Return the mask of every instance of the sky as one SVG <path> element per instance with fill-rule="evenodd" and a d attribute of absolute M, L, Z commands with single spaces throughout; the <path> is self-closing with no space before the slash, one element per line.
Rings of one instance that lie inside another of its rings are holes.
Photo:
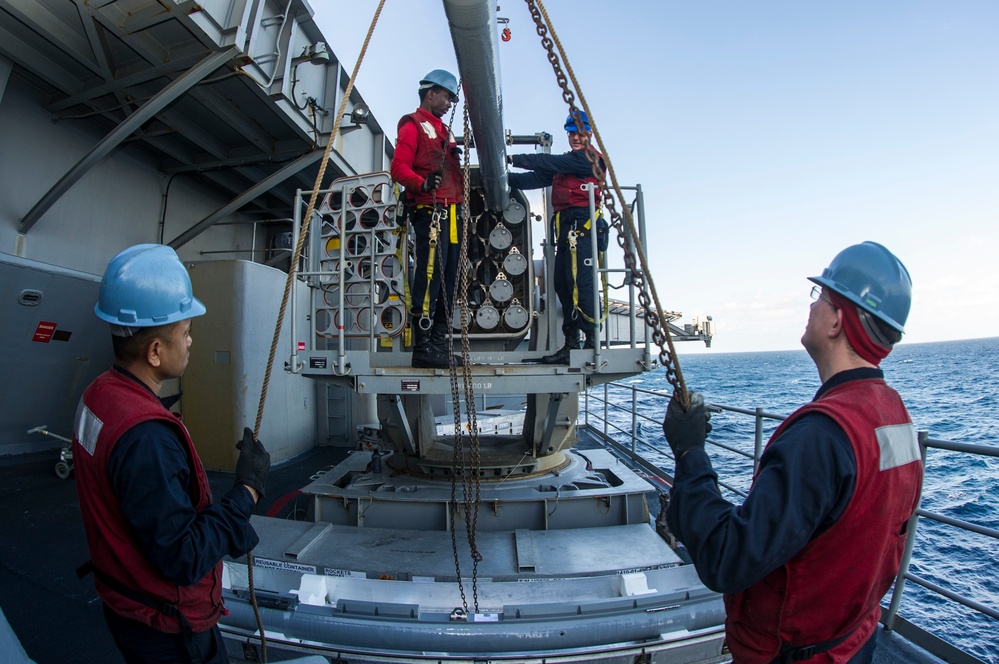
<path fill-rule="evenodd" d="M 683 343 L 678 353 L 796 350 L 807 319 L 811 282 L 842 248 L 870 239 L 886 246 L 907 266 L 913 280 L 913 301 L 903 343 L 999 336 L 999 5 L 995 0 L 845 0 L 838 2 L 791 1 L 549 0 L 546 5 L 621 185 L 643 185 L 651 276 L 664 309 L 683 313 L 681 324 L 710 314 L 716 328 L 711 350 L 698 343 Z M 435 0 L 387 0 L 355 84 L 381 125 L 391 134 L 399 117 L 417 108 L 417 83 L 430 69 L 458 70 L 442 2 Z M 552 133 L 555 153 L 569 150 L 562 124 L 568 111 L 525 2 L 504 0 L 496 16 L 509 19 L 510 42 L 499 42 L 504 126 L 515 134 Z M 316 22 L 347 69 L 354 67 L 378 0 L 312 0 Z"/>

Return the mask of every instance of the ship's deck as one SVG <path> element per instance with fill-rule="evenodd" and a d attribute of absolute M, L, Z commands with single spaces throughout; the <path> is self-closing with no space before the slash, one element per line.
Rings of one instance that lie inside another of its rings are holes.
<path fill-rule="evenodd" d="M 60 480 L 52 470 L 59 455 L 57 451 L 0 458 L 0 564 L 3 580 L 0 584 L 0 607 L 28 656 L 38 664 L 62 664 L 75 661 L 98 662 L 112 664 L 123 662 L 106 627 L 92 579 L 78 580 L 74 569 L 89 558 L 79 511 L 75 479 Z M 282 501 L 308 481 L 310 475 L 337 463 L 347 455 L 344 448 L 316 448 L 292 461 L 273 468 L 268 481 L 268 496 L 258 505 L 256 513 L 265 514 L 272 510 L 279 515 L 289 514 L 296 507 L 294 499 Z M 233 474 L 209 471 L 208 475 L 214 494 L 220 496 L 232 486 Z M 6 652 L 0 651 L 0 661 L 7 663 Z"/>
<path fill-rule="evenodd" d="M 74 480 L 59 480 L 53 471 L 58 451 L 0 458 L 0 566 L 5 580 L 0 585 L 0 607 L 30 659 L 39 664 L 60 664 L 70 661 L 88 661 L 112 664 L 123 661 L 106 627 L 92 581 L 76 579 L 75 568 L 88 558 Z M 314 473 L 337 463 L 346 456 L 347 449 L 326 447 L 313 450 L 289 462 L 273 468 L 268 482 L 269 496 L 258 506 L 257 513 L 284 516 L 296 509 L 294 491 L 304 485 Z M 877 664 L 943 664 L 896 636 L 879 630 L 879 647 L 874 659 Z M 232 484 L 232 473 L 208 472 L 214 493 L 221 496 Z"/>

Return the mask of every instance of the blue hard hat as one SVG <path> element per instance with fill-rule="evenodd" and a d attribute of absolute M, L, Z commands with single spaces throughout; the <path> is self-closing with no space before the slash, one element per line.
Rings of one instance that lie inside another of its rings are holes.
<path fill-rule="evenodd" d="M 886 248 L 878 243 L 867 241 L 847 248 L 837 254 L 821 276 L 809 277 L 809 280 L 846 298 L 899 332 L 904 332 L 904 327 L 911 305 L 911 278 L 905 266 Z"/>
<path fill-rule="evenodd" d="M 150 327 L 168 324 L 205 314 L 206 308 L 203 303 L 194 297 L 189 274 L 172 247 L 159 244 L 141 244 L 127 248 L 111 259 L 102 278 L 98 301 L 93 310 L 99 318 L 113 324 L 128 327 Z"/>
<path fill-rule="evenodd" d="M 458 96 L 458 83 L 454 74 L 442 69 L 435 69 L 428 73 L 420 82 L 420 89 L 433 86 L 439 86 L 449 91 L 454 96 Z"/>
<path fill-rule="evenodd" d="M 564 127 L 565 131 L 579 133 L 574 115 L 570 113 L 567 117 Z M 578 111 L 579 116 L 582 121 L 585 132 L 590 132 L 591 130 L 587 115 L 582 109 Z"/>

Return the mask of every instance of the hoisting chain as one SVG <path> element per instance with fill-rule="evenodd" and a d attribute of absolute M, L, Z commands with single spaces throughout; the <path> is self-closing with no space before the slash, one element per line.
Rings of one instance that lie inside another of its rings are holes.
<path fill-rule="evenodd" d="M 632 282 L 639 292 L 638 299 L 644 311 L 645 322 L 652 331 L 652 340 L 660 349 L 659 360 L 665 370 L 667 379 L 683 405 L 689 405 L 689 398 L 672 340 L 662 316 L 663 312 L 639 238 L 629 206 L 622 204 L 624 216 L 617 210 L 614 196 L 607 187 L 602 187 L 603 202 L 610 215 L 610 222 L 617 232 L 617 242 L 623 251 L 625 264 Z M 580 87 L 541 0 L 525 0 L 535 24 L 563 97 L 578 128 L 583 126 L 573 91 L 569 88 L 569 81 L 560 63 L 559 53 L 568 72 L 601 152 L 615 193 L 620 200 L 625 201 L 619 186 L 607 151 L 601 139 Z M 599 156 L 590 141 L 580 132 L 594 176 L 600 182 L 604 182 L 604 173 L 599 164 Z M 642 270 L 637 269 L 635 253 Z"/>
<path fill-rule="evenodd" d="M 443 305 L 448 324 L 453 327 L 453 315 L 456 302 L 459 308 L 461 323 L 461 357 L 463 390 L 459 390 L 457 369 L 451 349 L 447 349 L 454 427 L 450 507 L 452 515 L 458 513 L 457 482 L 460 475 L 462 486 L 461 508 L 464 513 L 466 534 L 472 560 L 472 590 L 474 611 L 478 613 L 477 580 L 477 566 L 484 556 L 478 551 L 475 538 L 480 492 L 481 461 L 478 430 L 474 405 L 474 388 L 471 376 L 470 347 L 468 333 L 468 314 L 467 291 L 468 273 L 467 248 L 470 216 L 468 202 L 470 196 L 469 159 L 470 137 L 467 102 L 464 106 L 464 127 L 463 174 L 464 200 L 462 207 L 462 218 L 465 223 L 458 256 L 459 270 L 454 294 L 455 302 L 447 297 L 439 298 L 438 305 Z M 456 575 L 464 616 L 468 616 L 468 605 L 461 573 L 455 528 L 453 521 L 450 528 Z M 440 168 L 443 173 L 448 152 L 456 108 L 455 104 L 448 124 Z M 464 392 L 468 426 L 467 435 L 461 423 L 461 393 Z M 445 288 L 443 254 L 438 252 L 441 288 Z M 469 450 L 467 460 L 465 454 L 466 434 Z M 434 200 L 436 214 L 436 189 Z"/>
<path fill-rule="evenodd" d="M 477 580 L 478 563 L 484 558 L 477 548 L 476 536 L 481 487 L 481 452 L 470 357 L 468 293 L 469 270 L 468 249 L 468 238 L 474 227 L 470 222 L 470 154 L 471 131 L 469 122 L 468 105 L 466 101 L 463 108 L 463 177 L 464 183 L 463 218 L 467 220 L 462 239 L 462 249 L 459 254 L 460 268 L 460 293 L 458 299 L 461 311 L 462 368 L 470 453 L 469 473 L 463 473 L 463 489 L 465 493 L 465 510 L 466 530 L 472 561 L 472 588 L 474 608 L 478 613 Z M 470 490 L 474 488 L 474 498 Z"/>
<path fill-rule="evenodd" d="M 474 389 L 471 379 L 470 347 L 468 334 L 469 316 L 467 299 L 468 277 L 467 247 L 471 217 L 468 202 L 470 195 L 469 162 L 470 132 L 468 124 L 467 102 L 464 106 L 463 194 L 462 212 L 465 223 L 459 255 L 459 269 L 455 297 L 460 313 L 461 329 L 463 390 L 459 390 L 457 369 L 450 355 L 449 371 L 451 380 L 455 434 L 454 439 L 455 452 L 452 468 L 452 513 L 456 514 L 458 509 L 457 490 L 457 478 L 461 476 L 462 490 L 461 508 L 464 514 L 466 535 L 473 564 L 472 581 L 473 609 L 478 613 L 477 582 L 477 567 L 483 556 L 478 550 L 475 537 L 479 500 L 480 470 L 481 462 L 477 422 L 475 417 L 474 400 Z M 468 609 L 461 573 L 455 530 L 452 523 L 452 546 L 455 562 L 456 575 L 466 616 Z M 467 427 L 461 425 L 461 403 L 460 394 L 464 391 Z M 464 457 L 466 435 L 468 443 L 468 458 Z"/>
<path fill-rule="evenodd" d="M 319 191 L 322 185 L 330 155 L 337 135 L 362 62 L 386 0 L 380 0 L 374 14 L 356 63 L 341 100 L 326 149 L 320 164 L 306 214 L 303 219 L 295 249 L 291 258 L 284 291 L 275 326 L 260 396 L 253 434 L 258 440 L 270 379 L 284 318 L 298 265 L 300 261 L 311 220 L 314 214 Z M 246 553 L 248 587 L 250 600 L 260 637 L 261 647 L 261 661 L 267 663 L 267 643 L 255 591 L 252 551 Z"/>

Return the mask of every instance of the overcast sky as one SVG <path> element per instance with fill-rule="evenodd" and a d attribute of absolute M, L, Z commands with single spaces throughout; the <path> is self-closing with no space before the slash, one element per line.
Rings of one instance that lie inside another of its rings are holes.
<path fill-rule="evenodd" d="M 682 312 L 687 323 L 696 315 L 713 315 L 717 331 L 711 352 L 798 349 L 809 306 L 807 276 L 818 275 L 841 248 L 869 239 L 886 245 L 906 264 L 913 278 L 913 307 L 907 325 L 906 344 L 999 335 L 999 1 L 776 1 L 548 0 L 547 8 L 581 86 L 621 184 L 643 185 L 653 277 L 664 308 Z M 443 7 L 437 0 L 387 0 L 356 84 L 380 124 L 391 134 L 399 117 L 417 108 L 416 83 L 432 68 L 458 70 Z M 524 1 L 504 0 L 497 16 L 509 19 L 512 40 L 500 43 L 504 125 L 516 134 L 553 133 L 556 153 L 569 149 L 562 127 L 567 110 Z M 337 57 L 352 69 L 377 4 L 376 0 L 312 0 L 317 22 Z M 679 352 L 704 352 L 701 344 L 683 344 Z"/>

